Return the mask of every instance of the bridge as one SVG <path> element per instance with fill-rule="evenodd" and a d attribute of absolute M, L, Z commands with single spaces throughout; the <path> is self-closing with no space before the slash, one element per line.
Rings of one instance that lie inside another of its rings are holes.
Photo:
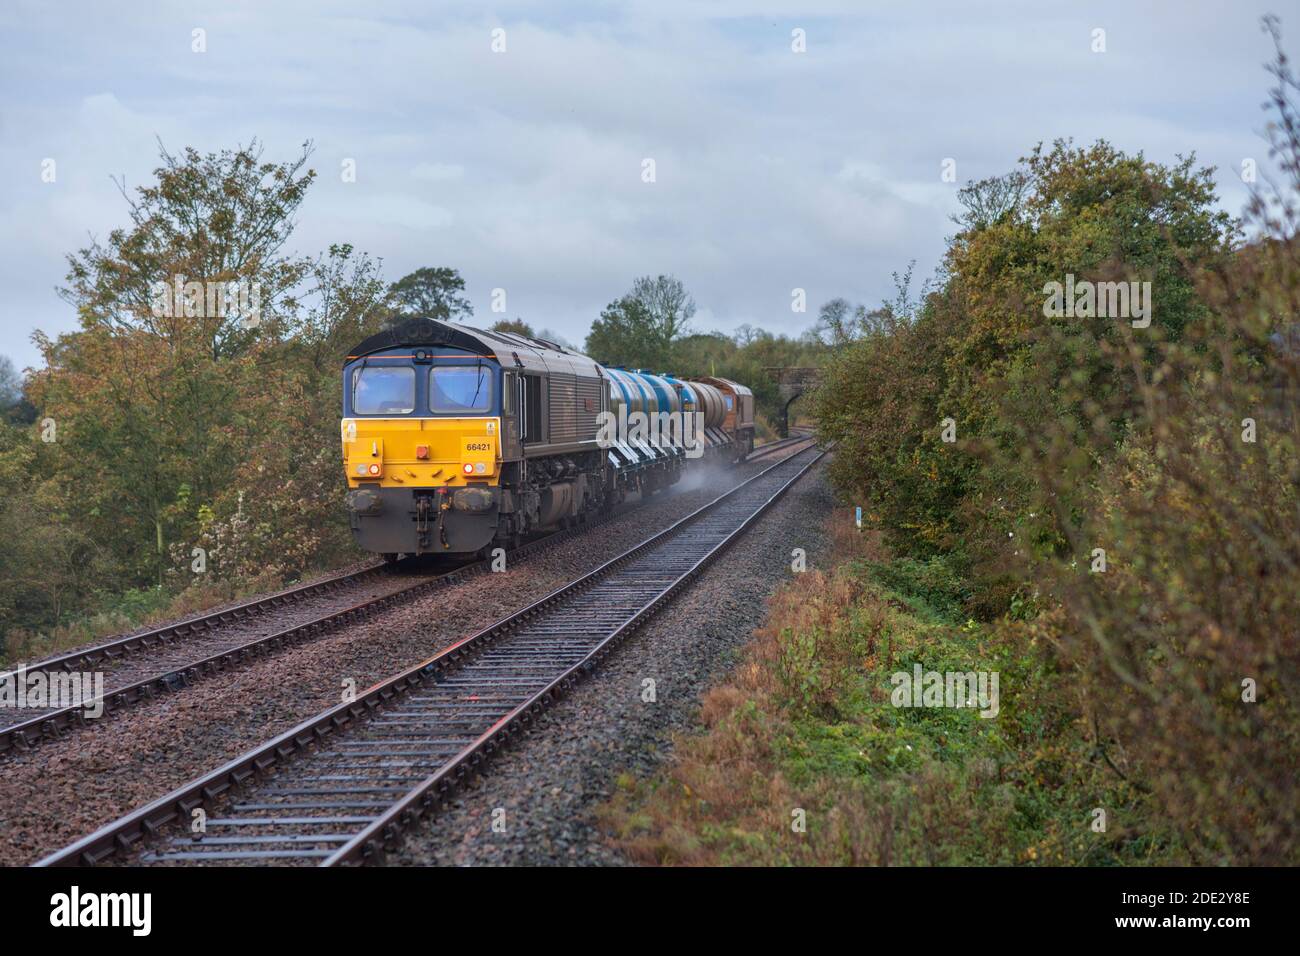
<path fill-rule="evenodd" d="M 789 406 L 805 392 L 815 387 L 820 383 L 821 369 L 813 367 L 765 367 L 764 371 L 778 386 L 779 393 L 783 401 L 781 416 L 778 426 L 780 437 L 788 437 L 789 427 Z"/>

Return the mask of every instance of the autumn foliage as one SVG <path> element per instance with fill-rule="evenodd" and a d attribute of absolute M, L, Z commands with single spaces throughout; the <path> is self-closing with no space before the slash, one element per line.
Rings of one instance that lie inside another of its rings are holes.
<path fill-rule="evenodd" d="M 1300 444 L 1300 342 L 1300 250 L 1296 232 L 1300 183 L 1300 131 L 1293 101 L 1298 84 L 1279 48 L 1270 95 L 1272 155 L 1283 176 L 1275 189 L 1261 184 L 1241 223 L 1215 211 L 1211 172 L 1188 159 L 1167 167 L 1101 143 L 1083 149 L 1062 141 L 1033 151 L 1012 175 L 1024 189 L 997 191 L 1004 203 L 987 203 L 988 184 L 976 184 L 966 196 L 970 211 L 949 247 L 942 282 L 911 314 L 900 314 L 839 350 L 819 402 L 823 435 L 838 442 L 834 478 L 902 558 L 939 562 L 967 582 L 964 613 L 1045 648 L 1045 666 L 1071 679 L 1060 686 L 1099 762 L 1152 801 L 1145 824 L 1171 823 L 1185 861 L 1204 863 L 1295 863 L 1300 813 L 1300 718 L 1293 690 L 1300 685 Z M 1127 316 L 1046 314 L 1047 286 L 1069 276 L 1091 282 L 1150 281 L 1154 309 L 1149 327 Z"/>
<path fill-rule="evenodd" d="M 79 330 L 52 338 L 37 334 L 46 364 L 26 382 L 27 419 L 0 429 L 0 619 L 11 659 L 47 651 L 64 623 L 92 611 L 108 615 L 103 627 L 121 626 L 153 611 L 199 606 L 359 555 L 352 548 L 341 503 L 338 445 L 339 367 L 348 347 L 381 325 L 388 313 L 376 263 L 341 244 L 316 257 L 289 255 L 283 248 L 313 174 L 305 166 L 309 150 L 288 163 L 265 162 L 254 145 L 220 154 L 163 154 L 155 182 L 127 196 L 130 224 L 70 256 L 64 297 L 77 311 Z M 160 292 L 178 285 L 210 290 L 238 282 L 257 290 L 255 315 L 204 294 L 160 302 Z"/>

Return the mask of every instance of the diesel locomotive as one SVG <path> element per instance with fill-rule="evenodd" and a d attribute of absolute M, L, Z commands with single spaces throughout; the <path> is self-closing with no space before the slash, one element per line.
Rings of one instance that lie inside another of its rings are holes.
<path fill-rule="evenodd" d="M 754 437 L 754 398 L 747 387 L 719 377 L 689 379 L 637 370 L 603 367 L 586 356 L 555 343 L 510 332 L 478 329 L 424 317 L 403 321 L 362 341 L 346 358 L 343 370 L 342 450 L 348 485 L 347 510 L 358 546 L 391 559 L 418 554 L 468 555 L 517 545 L 524 536 L 543 529 L 564 527 L 617 504 L 630 492 L 650 494 L 678 482 L 686 471 L 708 461 L 734 463 L 750 453 Z M 638 421 L 664 421 L 666 414 L 700 423 L 697 431 L 609 429 L 610 422 Z"/>

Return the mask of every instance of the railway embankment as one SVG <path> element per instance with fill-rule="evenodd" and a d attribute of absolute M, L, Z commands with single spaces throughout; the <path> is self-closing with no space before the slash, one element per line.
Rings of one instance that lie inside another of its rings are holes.
<path fill-rule="evenodd" d="M 961 613 L 962 582 L 939 562 L 892 559 L 872 537 L 856 530 L 852 514 L 840 508 L 828 520 L 826 564 L 794 576 L 771 596 L 766 617 L 728 674 L 705 693 L 694 726 L 676 735 L 672 760 L 644 777 L 625 776 L 599 815 L 616 848 L 633 862 L 673 865 L 753 864 L 760 865 L 1108 864 L 1164 861 L 1167 845 L 1131 823 L 1148 815 L 1147 796 L 1116 773 L 1078 727 L 1065 675 L 1045 665 L 1042 648 L 1032 635 L 966 620 Z M 1090 825 L 1099 806 L 1110 818 L 1104 832 Z"/>

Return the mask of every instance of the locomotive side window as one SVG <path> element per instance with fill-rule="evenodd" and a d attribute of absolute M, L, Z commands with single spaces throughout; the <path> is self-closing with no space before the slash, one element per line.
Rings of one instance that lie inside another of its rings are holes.
<path fill-rule="evenodd" d="M 492 391 L 491 384 L 491 369 L 484 367 L 454 366 L 441 366 L 430 369 L 430 408 L 433 413 L 487 412 L 491 406 Z"/>
<path fill-rule="evenodd" d="M 372 366 L 356 370 L 353 374 L 353 413 L 359 415 L 410 414 L 415 409 L 415 370 L 410 367 L 394 367 Z"/>

